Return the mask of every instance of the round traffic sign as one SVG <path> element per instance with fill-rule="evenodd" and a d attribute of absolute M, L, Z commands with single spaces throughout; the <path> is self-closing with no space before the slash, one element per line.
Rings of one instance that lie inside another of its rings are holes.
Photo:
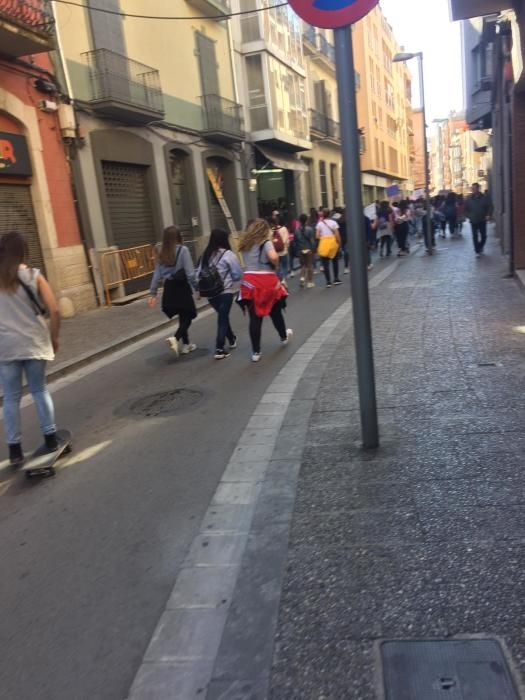
<path fill-rule="evenodd" d="M 355 23 L 367 14 L 378 4 L 378 0 L 289 0 L 290 5 L 299 16 L 310 25 L 325 28 L 329 28 L 333 29 Z"/>

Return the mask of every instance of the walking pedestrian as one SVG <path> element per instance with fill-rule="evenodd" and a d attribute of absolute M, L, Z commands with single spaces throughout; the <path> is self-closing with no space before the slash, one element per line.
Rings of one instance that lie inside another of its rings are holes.
<path fill-rule="evenodd" d="M 279 274 L 281 279 L 286 282 L 289 270 L 289 233 L 287 228 L 284 224 L 284 218 L 278 214 L 274 214 L 272 218 L 272 240 L 274 248 L 279 258 Z"/>
<path fill-rule="evenodd" d="M 408 254 L 407 242 L 409 230 L 409 223 L 408 207 L 406 202 L 401 202 L 395 212 L 395 217 L 394 232 L 398 248 L 398 257 L 402 257 Z"/>
<path fill-rule="evenodd" d="M 332 281 L 330 271 L 330 263 L 332 264 L 333 272 L 333 284 L 338 286 L 342 283 L 339 277 L 339 262 L 338 257 L 341 246 L 341 242 L 338 223 L 330 218 L 330 213 L 329 209 L 325 208 L 322 213 L 322 217 L 319 221 L 316 228 L 316 237 L 318 241 L 318 253 L 321 259 L 326 281 L 326 288 L 332 287 Z"/>
<path fill-rule="evenodd" d="M 183 245 L 181 231 L 175 226 L 170 226 L 164 230 L 161 244 L 156 249 L 156 264 L 149 292 L 149 304 L 152 308 L 156 306 L 158 288 L 163 282 L 162 310 L 169 319 L 177 315 L 179 320 L 179 326 L 174 335 L 165 340 L 177 358 L 181 354 L 188 354 L 196 350 L 197 346 L 190 342 L 188 331 L 193 320 L 197 315 L 193 294 L 192 286 L 195 280 L 195 271 L 190 252 L 187 247 Z"/>
<path fill-rule="evenodd" d="M 232 250 L 229 240 L 229 234 L 226 230 L 218 228 L 212 230 L 208 245 L 204 252 L 197 270 L 196 276 L 198 289 L 201 295 L 207 298 L 211 306 L 218 313 L 217 324 L 216 348 L 214 356 L 215 361 L 225 359 L 231 355 L 231 350 L 237 348 L 237 338 L 232 329 L 230 322 L 230 313 L 233 303 L 235 283 L 241 279 L 242 275 L 240 264 L 238 258 Z M 225 349 L 226 338 L 230 349 Z"/>
<path fill-rule="evenodd" d="M 457 198 L 456 194 L 453 192 L 449 192 L 445 199 L 443 212 L 445 217 L 446 225 L 448 225 L 451 237 L 456 237 L 456 232 L 458 215 Z"/>
<path fill-rule="evenodd" d="M 23 236 L 16 232 L 9 232 L 0 237 L 0 370 L 4 399 L 4 425 L 11 467 L 21 466 L 24 461 L 22 442 L 20 407 L 22 392 L 22 380 L 24 375 L 33 398 L 46 447 L 50 452 L 59 449 L 59 439 L 57 435 L 53 402 L 46 383 L 45 371 L 47 362 L 53 360 L 58 349 L 60 320 L 56 298 L 49 284 L 39 270 L 28 265 L 29 255 L 27 243 Z M 46 313 L 49 317 L 49 327 L 45 318 Z"/>
<path fill-rule="evenodd" d="M 492 206 L 489 197 L 481 192 L 478 182 L 472 185 L 472 194 L 467 197 L 465 204 L 465 215 L 470 221 L 472 229 L 473 241 L 476 257 L 480 257 L 483 253 L 487 238 L 487 222 L 489 221 L 492 211 Z"/>
<path fill-rule="evenodd" d="M 306 214 L 302 214 L 299 219 L 299 226 L 296 232 L 295 237 L 296 249 L 299 255 L 301 269 L 300 274 L 300 286 L 302 287 L 313 288 L 315 285 L 313 281 L 313 270 L 314 258 L 316 247 L 316 241 L 314 228 L 308 224 L 308 218 Z"/>
<path fill-rule="evenodd" d="M 263 318 L 269 315 L 283 345 L 287 345 L 293 334 L 292 330 L 286 328 L 283 312 L 286 306 L 286 300 L 288 292 L 276 273 L 279 268 L 279 257 L 271 240 L 272 232 L 267 222 L 262 219 L 256 219 L 248 228 L 240 242 L 239 249 L 243 254 L 245 271 L 241 281 L 238 302 L 243 310 L 248 310 L 250 320 L 249 330 L 252 347 L 252 362 L 259 362 L 261 358 L 261 340 Z"/>
<path fill-rule="evenodd" d="M 380 253 L 380 257 L 384 257 L 384 250 L 386 247 L 386 253 L 387 257 L 391 256 L 392 248 L 392 238 L 394 222 L 394 214 L 389 202 L 385 200 L 379 204 L 377 217 L 375 222 L 375 228 L 379 244 Z"/>
<path fill-rule="evenodd" d="M 465 203 L 463 194 L 458 195 L 457 208 L 457 235 L 461 237 L 465 218 Z"/>
<path fill-rule="evenodd" d="M 286 227 L 288 232 L 288 254 L 289 274 L 291 278 L 295 278 L 295 273 L 294 264 L 297 253 L 295 241 L 295 233 L 299 225 L 299 222 L 293 212 L 288 215 L 288 219 Z"/>
<path fill-rule="evenodd" d="M 339 225 L 339 233 L 341 241 L 341 249 L 338 256 L 343 259 L 344 267 L 344 274 L 349 274 L 349 260 L 348 239 L 346 215 L 346 210 L 343 208 L 338 208 L 332 216 L 333 220 Z"/>

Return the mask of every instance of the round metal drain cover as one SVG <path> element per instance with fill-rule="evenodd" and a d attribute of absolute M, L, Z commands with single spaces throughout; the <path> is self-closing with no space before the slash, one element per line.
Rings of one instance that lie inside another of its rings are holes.
<path fill-rule="evenodd" d="M 202 392 L 195 390 L 181 388 L 157 393 L 146 397 L 143 397 L 133 402 L 130 407 L 131 414 L 147 417 L 154 417 L 172 415 L 189 409 L 199 403 L 203 396 Z"/>

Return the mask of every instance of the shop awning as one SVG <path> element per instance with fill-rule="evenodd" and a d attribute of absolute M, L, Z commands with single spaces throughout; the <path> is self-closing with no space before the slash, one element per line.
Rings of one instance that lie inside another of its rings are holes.
<path fill-rule="evenodd" d="M 309 168 L 304 161 L 294 154 L 290 154 L 265 147 L 256 144 L 256 147 L 264 157 L 276 167 L 285 170 L 291 170 L 301 172 L 307 172 Z"/>

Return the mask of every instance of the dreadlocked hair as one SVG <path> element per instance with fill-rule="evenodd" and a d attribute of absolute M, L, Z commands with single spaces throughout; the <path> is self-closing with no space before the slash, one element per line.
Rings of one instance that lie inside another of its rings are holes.
<path fill-rule="evenodd" d="M 270 229 L 271 231 L 269 224 L 263 219 L 256 219 L 248 226 L 246 231 L 242 237 L 239 244 L 239 250 L 243 252 L 250 250 L 254 246 L 260 244 L 269 239 Z"/>

